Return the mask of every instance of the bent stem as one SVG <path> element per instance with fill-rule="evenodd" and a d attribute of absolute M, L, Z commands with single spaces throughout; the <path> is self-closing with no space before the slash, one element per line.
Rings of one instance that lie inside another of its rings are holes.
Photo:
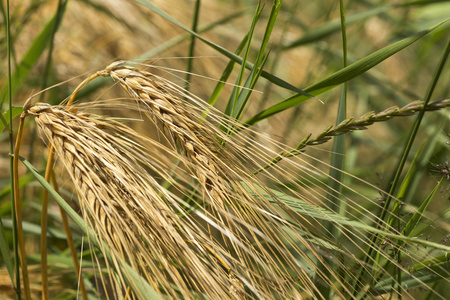
<path fill-rule="evenodd" d="M 47 254 L 47 237 L 48 203 L 48 191 L 44 189 L 43 194 L 42 201 L 41 224 L 41 237 L 40 241 L 41 245 L 41 265 L 42 287 L 42 299 L 45 300 L 49 299 L 48 290 Z M 83 280 L 81 279 L 80 268 L 76 251 L 71 234 L 68 222 L 67 217 L 60 206 L 61 215 L 63 224 L 67 239 L 77 278 L 83 299 L 83 300 L 87 300 L 87 296 Z M 59 192 L 54 175 L 53 167 L 54 157 L 54 150 L 53 145 L 50 145 L 47 160 L 45 179 L 49 183 L 51 178 L 56 191 Z M 72 104 L 80 90 L 88 83 L 95 78 L 100 76 L 101 72 L 97 72 L 80 83 L 76 88 L 70 97 L 66 105 L 67 106 Z"/>
<path fill-rule="evenodd" d="M 68 219 L 66 213 L 62 207 L 58 204 L 60 211 L 62 219 L 63 226 L 66 234 L 68 247 L 69 247 L 75 270 L 77 279 L 83 300 L 88 300 L 86 289 L 83 280 L 81 276 L 81 270 L 73 240 L 69 225 Z M 54 169 L 50 165 L 51 171 L 51 179 L 55 190 L 59 195 L 59 188 L 56 181 Z M 54 151 L 52 146 L 51 149 L 54 157 Z M 44 192 L 48 194 L 48 190 L 44 189 Z"/>
<path fill-rule="evenodd" d="M 22 271 L 22 277 L 26 300 L 31 300 L 31 296 L 29 280 L 24 242 L 24 237 L 23 232 L 21 210 L 21 203 L 19 193 L 18 160 L 21 142 L 22 133 L 23 133 L 24 120 L 27 114 L 27 109 L 26 107 L 29 102 L 28 100 L 24 107 L 24 111 L 20 117 L 20 122 L 17 135 L 13 161 L 13 176 L 14 198 L 14 206 L 16 218 L 17 234 L 18 243 L 20 260 Z M 20 289 L 20 285 L 18 284 L 17 288 Z"/>
<path fill-rule="evenodd" d="M 47 262 L 47 226 L 48 212 L 47 214 L 48 206 L 48 192 L 44 191 L 42 199 L 41 224 L 41 236 L 40 240 L 41 246 L 41 266 L 42 288 L 42 300 L 48 300 L 48 285 Z M 45 176 L 45 178 L 48 182 L 51 175 L 54 156 L 53 146 L 50 144 Z"/>
<path fill-rule="evenodd" d="M 102 73 L 98 72 L 94 74 L 93 74 L 80 83 L 73 92 L 68 101 L 66 105 L 67 106 L 71 105 L 75 99 L 81 89 L 89 83 L 89 82 L 98 77 L 102 75 L 100 74 Z"/>

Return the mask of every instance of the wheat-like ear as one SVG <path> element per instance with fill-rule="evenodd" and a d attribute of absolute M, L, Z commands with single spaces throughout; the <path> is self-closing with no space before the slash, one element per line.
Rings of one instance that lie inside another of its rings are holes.
<path fill-rule="evenodd" d="M 131 96 L 132 104 L 126 100 L 97 102 L 73 105 L 68 108 L 39 104 L 32 107 L 29 111 L 67 169 L 75 186 L 86 222 L 111 249 L 113 256 L 122 258 L 143 276 L 160 294 L 175 298 L 182 297 L 188 299 L 206 296 L 212 299 L 295 299 L 317 297 L 321 285 L 330 286 L 340 298 L 354 294 L 349 281 L 358 279 L 353 269 L 362 263 L 354 259 L 351 251 L 337 246 L 322 238 L 322 220 L 335 222 L 341 235 L 359 250 L 368 245 L 377 248 L 366 234 L 370 227 L 366 224 L 359 225 L 360 232 L 347 228 L 348 220 L 318 206 L 328 189 L 325 184 L 311 183 L 307 189 L 286 175 L 295 174 L 305 180 L 313 172 L 320 175 L 322 171 L 313 164 L 305 162 L 306 167 L 289 158 L 283 158 L 285 165 L 273 165 L 269 172 L 264 170 L 254 177 L 254 171 L 263 168 L 278 151 L 287 148 L 268 139 L 257 138 L 278 150 L 272 150 L 243 132 L 243 128 L 195 99 L 184 101 L 178 87 L 148 72 L 134 68 L 114 64 L 95 75 L 110 76 L 119 82 Z M 93 108 L 124 108 L 138 111 L 147 120 L 156 124 L 164 143 L 146 137 L 121 122 L 108 117 L 81 112 Z M 348 215 L 358 220 L 360 214 L 377 220 L 376 214 L 358 203 L 369 199 L 352 190 L 355 200 L 347 197 L 347 204 L 356 215 Z M 125 279 L 110 272 L 110 281 L 115 284 L 116 293 L 125 294 Z M 241 132 L 232 136 L 220 130 L 218 126 L 230 124 Z M 399 268 L 404 268 L 382 250 L 377 250 L 379 257 Z M 266 181 L 281 186 L 289 195 L 278 192 L 265 185 Z M 376 276 L 392 276 L 383 270 L 372 270 Z M 210 114 L 213 124 L 200 117 L 206 111 Z M 341 274 L 333 271 L 330 261 L 339 266 Z M 120 260 L 116 259 L 112 269 L 121 269 Z M 403 252 L 396 244 L 392 242 L 392 249 Z M 136 295 L 144 300 L 146 295 Z"/>
<path fill-rule="evenodd" d="M 235 252 L 242 262 L 253 262 L 245 265 L 246 270 L 234 271 L 238 274 L 246 272 L 251 275 L 251 286 L 256 286 L 267 295 L 276 290 L 278 295 L 287 297 L 300 282 L 309 295 L 316 292 L 316 287 L 307 275 L 303 266 L 299 264 L 293 253 L 303 258 L 313 266 L 309 255 L 321 262 L 322 258 L 301 235 L 291 233 L 296 240 L 300 240 L 308 253 L 298 247 L 288 250 L 285 244 L 294 244 L 293 238 L 279 227 L 286 226 L 287 221 L 277 215 L 277 221 L 272 217 L 277 211 L 270 203 L 263 201 L 264 197 L 254 197 L 260 192 L 261 185 L 258 180 L 250 178 L 251 174 L 246 168 L 239 164 L 239 159 L 234 156 L 233 149 L 223 148 L 223 141 L 232 142 L 227 134 L 201 119 L 200 114 L 204 108 L 212 113 L 216 113 L 210 108 L 205 108 L 185 101 L 179 96 L 180 88 L 148 72 L 131 67 L 114 65 L 113 67 L 108 67 L 103 75 L 108 75 L 119 82 L 138 103 L 143 111 L 167 134 L 168 139 L 177 150 L 191 162 L 189 170 L 202 186 L 204 204 L 213 216 L 217 216 L 222 226 L 231 232 L 238 238 L 239 244 L 225 236 L 222 237 Z M 261 279 L 265 277 L 276 283 L 277 288 Z M 328 284 L 333 284 L 331 279 L 318 275 Z M 219 119 L 219 124 L 226 125 L 228 121 Z M 287 209 L 288 214 L 295 214 L 292 210 Z M 243 188 L 243 181 L 248 189 Z M 255 261 L 254 254 L 259 256 Z M 273 257 L 275 252 L 279 257 Z M 239 128 L 239 124 L 232 125 Z M 232 213 L 231 218 L 228 211 Z"/>
<path fill-rule="evenodd" d="M 144 149 L 132 141 L 135 133 L 129 128 L 117 122 L 103 121 L 93 116 L 43 104 L 38 104 L 30 109 L 30 114 L 34 115 L 38 126 L 53 145 L 60 160 L 68 170 L 76 188 L 82 210 L 87 222 L 112 249 L 115 255 L 125 259 L 132 267 L 141 272 L 154 287 L 175 298 L 179 295 L 172 285 L 178 286 L 180 294 L 187 299 L 191 297 L 188 291 L 199 290 L 214 298 L 230 298 L 230 279 L 218 261 L 210 257 L 207 251 L 199 245 L 208 245 L 212 249 L 216 248 L 198 234 L 199 228 L 193 228 L 188 221 L 182 220 L 175 210 L 181 210 L 180 205 L 175 202 L 170 203 L 174 196 L 163 190 L 149 173 L 138 162 L 146 159 L 148 168 L 152 164 L 163 164 L 166 168 L 171 162 L 166 159 L 149 158 Z M 125 289 L 124 283 L 122 279 L 117 290 Z M 165 171 L 155 170 L 160 174 Z M 161 167 L 156 165 L 152 168 Z"/>

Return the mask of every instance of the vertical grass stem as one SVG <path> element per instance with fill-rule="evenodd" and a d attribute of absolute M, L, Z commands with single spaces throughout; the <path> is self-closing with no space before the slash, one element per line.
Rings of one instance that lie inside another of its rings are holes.
<path fill-rule="evenodd" d="M 26 110 L 24 107 L 24 111 L 21 116 L 18 130 L 14 152 L 13 163 L 13 178 L 14 200 L 14 205 L 16 220 L 18 249 L 22 271 L 22 277 L 25 294 L 25 299 L 30 300 L 31 296 L 29 280 L 26 258 L 23 230 L 22 225 L 21 208 L 21 204 L 19 192 L 18 160 L 20 149 L 22 133 L 23 133 L 24 120 L 26 116 Z M 16 288 L 19 289 L 19 283 Z"/>

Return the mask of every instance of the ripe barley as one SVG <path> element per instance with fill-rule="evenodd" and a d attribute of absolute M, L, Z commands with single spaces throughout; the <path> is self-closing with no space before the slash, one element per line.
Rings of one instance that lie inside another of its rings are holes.
<path fill-rule="evenodd" d="M 67 109 L 39 104 L 30 109 L 29 113 L 35 116 L 36 122 L 48 141 L 53 144 L 57 155 L 68 171 L 76 189 L 83 214 L 89 226 L 94 228 L 99 237 L 112 249 L 113 254 L 124 259 L 144 276 L 154 287 L 175 298 L 179 296 L 172 285 L 177 285 L 180 294 L 187 299 L 192 297 L 190 291 L 195 290 L 203 292 L 213 298 L 231 298 L 229 275 L 224 272 L 217 260 L 213 259 L 200 245 L 207 245 L 214 250 L 219 246 L 203 238 L 201 231 L 188 220 L 180 218 L 176 211 L 182 209 L 172 195 L 162 189 L 159 185 L 139 164 L 149 159 L 145 149 L 139 147 L 132 139 L 138 136 L 133 130 L 119 123 Z M 153 156 L 154 169 L 159 168 L 158 163 L 169 163 Z M 122 277 L 117 290 L 124 292 L 125 283 Z M 120 263 L 116 261 L 115 269 L 120 269 Z"/>
<path fill-rule="evenodd" d="M 321 238 L 322 220 L 335 222 L 342 236 L 352 240 L 355 247 L 369 243 L 364 228 L 360 236 L 345 228 L 346 220 L 316 205 L 325 198 L 321 192 L 327 191 L 326 185 L 310 184 L 317 190 L 303 189 L 302 183 L 290 182 L 287 173 L 299 174 L 320 171 L 311 164 L 305 168 L 288 158 L 298 154 L 299 147 L 293 152 L 270 140 L 265 141 L 281 150 L 281 154 L 272 159 L 275 153 L 242 132 L 245 128 L 195 99 L 183 100 L 183 91 L 173 84 L 146 71 L 117 64 L 112 65 L 94 76 L 110 76 L 121 84 L 132 98 L 72 105 L 68 108 L 38 104 L 27 111 L 34 116 L 42 133 L 55 148 L 57 155 L 68 171 L 76 190 L 87 225 L 94 228 L 99 238 L 112 249 L 113 259 L 111 269 L 122 270 L 119 258 L 126 261 L 164 296 L 191 299 L 203 294 L 212 299 L 238 299 L 253 298 L 278 299 L 312 297 L 319 292 L 317 282 L 330 287 L 341 297 L 352 294 L 342 276 L 334 272 L 327 273 L 330 259 L 334 259 L 336 246 Z M 155 124 L 162 142 L 151 139 L 127 126 L 123 121 L 82 112 L 91 109 L 110 109 L 127 107 L 130 113 L 138 112 L 144 122 L 151 121 Z M 306 139 L 302 145 L 314 144 L 322 138 L 386 117 L 386 113 L 368 115 L 366 119 L 350 120 L 312 140 Z M 377 219 L 376 215 L 360 206 L 358 201 L 369 199 L 355 192 L 358 202 L 346 197 L 348 206 Z M 116 276 L 110 271 L 110 280 L 113 284 L 118 276 L 115 288 L 117 294 L 125 294 L 126 282 L 120 272 Z M 281 185 L 297 198 L 293 201 L 287 196 L 264 185 L 264 179 Z M 335 260 L 348 278 L 355 278 L 351 268 L 342 261 Z M 392 110 L 394 115 L 417 110 L 416 106 Z M 236 129 L 233 135 L 221 130 L 220 125 Z M 352 255 L 340 250 L 339 255 L 353 261 Z M 285 169 L 274 163 L 286 159 Z M 379 256 L 389 260 L 389 256 L 380 251 Z M 210 116 L 207 121 L 201 115 L 206 112 Z M 437 106 L 448 105 L 448 101 L 441 101 Z M 282 180 L 293 186 L 289 188 Z"/>

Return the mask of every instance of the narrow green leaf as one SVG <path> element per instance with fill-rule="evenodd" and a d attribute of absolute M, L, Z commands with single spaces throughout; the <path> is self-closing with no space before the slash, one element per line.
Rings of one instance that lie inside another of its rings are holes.
<path fill-rule="evenodd" d="M 58 203 L 79 227 L 84 233 L 88 235 L 90 240 L 105 253 L 105 255 L 112 265 L 115 265 L 115 263 L 110 255 L 109 248 L 103 243 L 99 246 L 99 239 L 97 238 L 95 233 L 71 207 L 52 187 L 39 172 L 35 169 L 33 165 L 23 158 L 19 157 L 22 162 L 38 181 Z M 147 281 L 143 278 L 125 262 L 119 258 L 114 258 L 120 260 L 120 265 L 124 267 L 125 270 L 115 270 L 118 272 L 123 272 L 125 280 L 126 280 L 131 288 L 135 289 L 136 294 L 147 297 L 149 299 L 162 300 L 163 298 L 149 285 Z"/>
<path fill-rule="evenodd" d="M 240 93 L 241 89 L 245 91 L 250 88 L 247 81 L 243 88 L 242 83 L 244 80 L 245 64 L 247 63 L 250 52 L 254 31 L 258 21 L 261 15 L 263 7 L 261 7 L 261 2 L 259 1 L 252 19 L 252 23 L 249 30 L 247 34 L 248 37 L 244 53 L 243 61 L 241 67 L 239 74 L 237 77 L 233 90 L 224 112 L 227 115 L 237 119 L 238 112 L 240 109 L 240 105 L 238 105 L 239 99 L 242 93 Z M 250 78 L 255 71 L 257 67 L 258 61 L 256 63 L 251 71 Z"/>
<path fill-rule="evenodd" d="M 274 1 L 272 7 L 266 27 L 265 34 L 264 34 L 254 67 L 251 71 L 245 84 L 239 95 L 232 104 L 233 109 L 230 116 L 231 116 L 235 119 L 239 119 L 250 97 L 253 90 L 261 75 L 261 73 L 267 60 L 269 55 L 266 51 L 276 20 L 280 10 L 282 1 Z M 227 111 L 224 113 L 228 114 Z"/>
<path fill-rule="evenodd" d="M 41 233 L 41 228 L 39 225 L 25 221 L 22 222 L 24 232 L 31 235 L 40 235 Z M 52 227 L 48 228 L 47 236 L 50 238 L 64 239 L 65 241 L 66 237 L 65 232 L 56 228 Z M 4 218 L 2 219 L 5 228 L 12 228 L 12 221 L 13 220 Z"/>
<path fill-rule="evenodd" d="M 435 282 L 444 278 L 450 278 L 450 265 L 446 257 L 441 262 L 430 265 L 426 264 L 422 264 L 421 268 L 416 267 L 412 268 L 410 273 L 402 273 L 402 288 L 406 290 L 407 289 L 420 288 L 424 286 L 424 283 L 430 283 Z M 383 278 L 374 288 L 370 294 L 374 296 L 384 294 L 391 289 L 391 286 L 395 285 L 395 278 Z M 442 299 L 444 298 L 438 297 Z"/>
<path fill-rule="evenodd" d="M 307 31 L 303 34 L 301 38 L 295 40 L 288 45 L 283 48 L 285 49 L 290 49 L 313 42 L 321 40 L 326 37 L 341 30 L 341 22 L 339 19 L 328 22 L 317 27 Z M 378 7 L 360 12 L 347 16 L 346 17 L 346 24 L 350 25 L 357 22 L 365 20 L 371 17 L 382 13 L 394 7 L 394 5 L 386 5 L 384 6 Z"/>
<path fill-rule="evenodd" d="M 442 178 L 433 190 L 423 202 L 418 209 L 413 215 L 404 228 L 402 234 L 407 235 L 405 236 L 410 236 L 414 229 L 420 221 L 423 215 L 429 204 L 433 198 L 443 180 L 443 178 Z"/>
<path fill-rule="evenodd" d="M 329 202 L 327 204 L 330 209 L 338 213 L 339 213 L 343 205 L 346 205 L 340 199 L 342 188 L 342 182 L 345 153 L 345 145 L 346 139 L 345 135 L 334 137 L 330 166 L 327 198 Z M 347 118 L 347 83 L 343 83 L 341 87 L 341 91 L 337 115 L 336 122 L 336 127 Z M 340 0 L 340 12 L 341 18 L 340 22 L 341 26 L 343 50 L 343 66 L 347 67 L 347 49 L 346 26 L 346 19 L 342 0 Z M 324 224 L 326 229 L 325 233 L 336 240 L 339 240 L 339 233 L 331 223 Z"/>
<path fill-rule="evenodd" d="M 11 257 L 9 245 L 6 239 L 3 223 L 1 217 L 0 220 L 0 252 L 11 279 L 11 284 L 13 284 L 14 280 L 14 275 L 12 258 Z"/>
<path fill-rule="evenodd" d="M 188 49 L 187 60 L 186 74 L 185 83 L 185 89 L 188 93 L 189 92 L 190 86 L 191 76 L 193 65 L 193 60 L 195 48 L 196 41 L 195 36 L 191 36 L 189 50 Z M 197 28 L 198 28 L 199 17 L 200 11 L 200 0 L 196 0 L 194 7 L 194 11 L 192 19 L 193 20 L 192 25 L 192 29 L 190 29 L 194 32 L 198 32 Z"/>
<path fill-rule="evenodd" d="M 1 122 L 0 125 L 0 133 L 4 130 L 5 126 L 6 126 L 9 124 L 10 116 L 10 111 L 8 110 L 2 114 L 2 120 L 5 122 Z M 22 107 L 12 107 L 12 118 L 14 118 L 21 114 L 23 111 Z M 6 125 L 5 123 L 6 121 Z"/>
<path fill-rule="evenodd" d="M 272 204 L 278 206 L 280 202 L 287 205 L 300 214 L 316 219 L 320 219 L 333 222 L 339 225 L 348 227 L 354 229 L 359 229 L 368 232 L 374 233 L 388 238 L 400 240 L 412 244 L 424 245 L 424 246 L 449 252 L 450 250 L 450 246 L 448 246 L 433 242 L 412 237 L 401 235 L 375 228 L 359 221 L 351 220 L 348 218 L 335 213 L 322 207 L 316 206 L 276 190 L 264 188 L 254 185 L 250 188 L 246 183 L 242 182 L 240 184 L 252 194 L 257 197 L 263 197 Z"/>
<path fill-rule="evenodd" d="M 56 18 L 54 17 L 50 19 L 28 49 L 14 73 L 12 74 L 11 91 L 13 97 L 14 97 L 27 77 L 30 71 L 42 54 L 48 45 L 51 38 L 52 34 L 51 34 L 54 29 Z M 0 92 L 0 100 L 5 98 L 8 93 L 8 88 L 6 85 Z"/>
<path fill-rule="evenodd" d="M 213 105 L 214 105 L 218 98 L 225 84 L 231 74 L 232 70 L 233 70 L 236 63 L 232 60 L 230 60 L 223 72 L 214 90 L 211 95 L 210 100 L 209 98 L 208 104 Z M 242 40 L 238 46 L 235 52 L 236 55 L 240 55 L 242 52 L 247 42 L 248 38 L 248 33 Z"/>
<path fill-rule="evenodd" d="M 356 62 L 340 70 L 320 81 L 304 89 L 305 92 L 315 96 L 319 95 L 367 71 L 396 53 L 407 47 L 446 22 L 450 19 L 448 19 L 438 24 L 392 44 L 375 52 Z M 260 112 L 245 122 L 248 125 L 252 125 L 273 115 L 302 103 L 312 98 L 308 97 L 301 94 L 296 94 Z"/>
<path fill-rule="evenodd" d="M 242 58 L 222 47 L 204 38 L 191 30 L 178 21 L 173 18 L 165 12 L 147 0 L 133 0 L 136 2 L 144 6 L 153 11 L 170 22 L 193 35 L 206 44 L 227 57 L 232 60 L 239 64 L 242 64 Z M 265 71 L 262 71 L 261 76 L 265 78 L 275 84 L 283 88 L 290 90 L 307 97 L 313 97 L 300 89 L 299 89 L 285 81 Z M 245 65 L 246 68 L 250 70 L 254 68 L 253 64 L 248 61 Z"/>

